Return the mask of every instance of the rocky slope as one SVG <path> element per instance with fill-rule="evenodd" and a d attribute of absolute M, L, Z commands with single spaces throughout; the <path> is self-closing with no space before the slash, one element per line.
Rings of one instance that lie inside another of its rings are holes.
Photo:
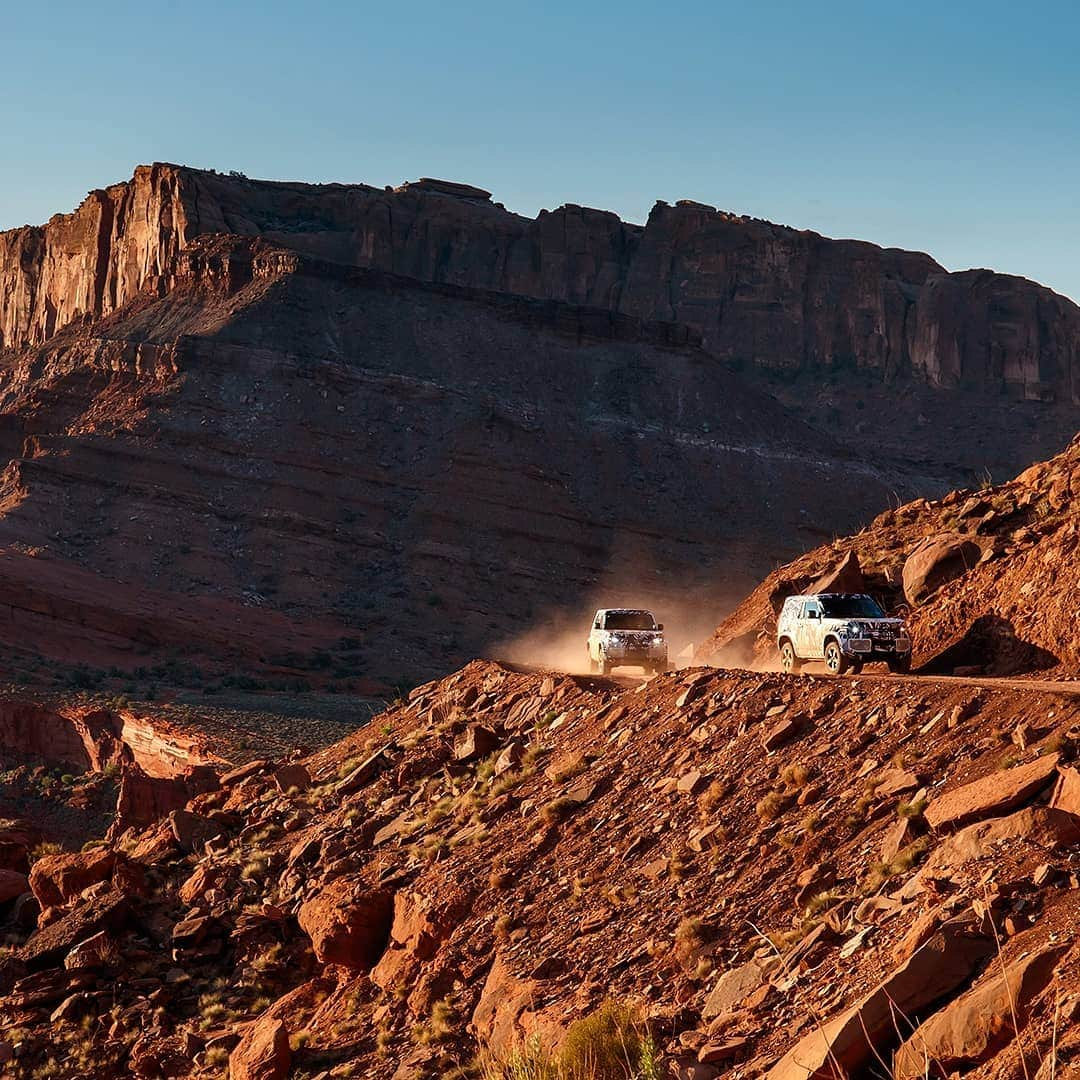
<path fill-rule="evenodd" d="M 977 468 L 1018 468 L 1057 450 L 1080 424 L 1073 393 L 1075 309 L 1032 284 L 985 274 L 946 275 L 928 257 L 824 238 L 691 205 L 658 208 L 644 228 L 575 206 L 527 222 L 476 189 L 427 180 L 398 189 L 267 183 L 159 164 L 88 198 L 75 213 L 0 235 L 0 460 L 0 636 L 21 679 L 77 678 L 113 692 L 132 693 L 132 672 L 168 669 L 164 680 L 141 678 L 133 692 L 149 694 L 157 681 L 218 692 L 239 681 L 253 689 L 380 694 L 391 683 L 414 683 L 611 598 L 659 607 L 678 647 L 707 633 L 734 597 L 810 542 L 858 528 L 885 504 L 965 484 Z"/>
<path fill-rule="evenodd" d="M 343 267 L 254 240 L 211 236 L 194 240 L 174 260 L 167 279 L 91 325 L 71 325 L 38 348 L 14 352 L 0 396 L 7 467 L 0 482 L 0 570 L 6 614 L 0 637 L 25 655 L 80 659 L 97 671 L 172 663 L 172 678 L 201 671 L 283 687 L 299 680 L 356 692 L 437 672 L 516 637 L 555 610 L 614 594 L 684 611 L 687 592 L 699 592 L 701 631 L 735 593 L 830 520 L 853 528 L 899 489 L 912 494 L 941 482 L 917 464 L 862 458 L 707 358 L 684 327 Z"/>
<path fill-rule="evenodd" d="M 819 548 L 772 572 L 697 651 L 702 661 L 773 663 L 775 620 L 785 596 L 829 587 L 871 591 L 889 608 L 909 608 L 915 643 L 914 662 L 928 672 L 1004 675 L 1037 672 L 1080 677 L 1080 640 L 1076 630 L 1080 605 L 1080 437 L 1059 456 L 1028 469 L 1011 482 L 978 490 L 957 490 L 936 501 L 921 500 L 886 511 L 856 535 Z"/>
<path fill-rule="evenodd" d="M 569 204 L 531 221 L 507 211 L 480 189 L 430 180 L 385 190 L 364 185 L 273 183 L 162 164 L 138 167 L 131 181 L 92 192 L 74 214 L 55 216 L 47 225 L 0 233 L 0 347 L 41 343 L 75 319 L 103 316 L 123 306 L 146 287 L 162 288 L 174 256 L 198 236 L 227 233 L 261 237 L 302 253 L 414 277 L 605 309 L 645 319 L 677 322 L 698 331 L 709 354 L 731 362 L 781 371 L 859 368 L 883 379 L 908 374 L 937 386 L 1005 390 L 1019 397 L 1080 403 L 1080 308 L 1033 282 L 980 270 L 949 275 L 927 255 L 831 239 L 691 203 L 657 204 L 644 227 L 627 223 L 610 213 Z"/>
<path fill-rule="evenodd" d="M 590 1077 L 644 1076 L 800 1080 L 831 1074 L 1000 1077 L 1069 1075 L 1080 1049 L 1080 959 L 1074 931 L 1080 908 L 1080 776 L 1070 763 L 1080 726 L 1076 696 L 897 679 L 821 679 L 703 670 L 668 673 L 636 687 L 609 679 L 533 674 L 479 661 L 437 684 L 424 685 L 362 732 L 303 761 L 257 762 L 231 773 L 160 822 L 80 853 L 39 856 L 27 878 L 0 876 L 10 951 L 0 959 L 0 1051 L 12 1076 L 451 1077 L 553 1076 L 552 1053 L 569 1065 L 591 1059 Z"/>

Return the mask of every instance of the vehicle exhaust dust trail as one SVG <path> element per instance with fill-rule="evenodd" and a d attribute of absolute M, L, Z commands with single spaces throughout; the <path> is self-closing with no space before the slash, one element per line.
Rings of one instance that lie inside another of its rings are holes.
<path fill-rule="evenodd" d="M 668 648 L 668 668 L 692 666 L 694 647 L 709 636 L 718 623 L 736 603 L 688 602 L 685 593 L 675 593 L 676 582 L 667 588 L 656 586 L 657 572 L 636 572 L 631 579 L 624 565 L 611 583 L 583 595 L 580 604 L 571 609 L 559 608 L 542 615 L 534 625 L 520 634 L 496 643 L 489 655 L 512 662 L 538 668 L 548 668 L 572 674 L 587 674 L 590 670 L 586 644 L 594 612 L 604 608 L 632 608 L 649 610 L 664 627 Z M 637 668 L 618 668 L 616 674 L 635 675 Z"/>

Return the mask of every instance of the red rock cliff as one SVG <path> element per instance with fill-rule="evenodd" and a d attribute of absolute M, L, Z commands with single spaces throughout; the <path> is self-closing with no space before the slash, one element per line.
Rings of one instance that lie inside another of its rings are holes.
<path fill-rule="evenodd" d="M 787 371 L 853 366 L 883 377 L 909 373 L 935 386 L 1003 390 L 1032 399 L 1080 402 L 1080 308 L 1036 283 L 983 270 L 949 274 L 928 256 L 800 231 L 715 210 L 697 203 L 657 204 L 644 227 L 627 223 L 610 213 L 569 204 L 531 220 L 508 212 L 478 189 L 427 180 L 390 190 L 361 185 L 274 183 L 160 164 L 138 167 L 131 181 L 91 193 L 74 214 L 56 216 L 46 225 L 0 233 L 0 347 L 39 343 L 79 317 L 108 315 L 145 286 L 166 286 L 175 254 L 199 234 L 259 235 L 304 253 L 420 278 L 611 309 L 643 318 L 684 323 L 701 333 L 707 350 L 728 361 Z"/>

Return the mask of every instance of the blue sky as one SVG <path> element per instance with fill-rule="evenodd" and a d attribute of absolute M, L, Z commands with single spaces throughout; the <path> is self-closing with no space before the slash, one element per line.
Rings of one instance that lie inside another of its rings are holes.
<path fill-rule="evenodd" d="M 538 4 L 442 2 L 172 3 L 50 3 L 8 5 L 2 16 L 5 45 L 0 77 L 0 228 L 41 221 L 75 206 L 89 189 L 128 177 L 136 163 L 167 160 L 266 177 L 394 183 L 429 174 L 479 184 L 510 208 L 528 214 L 569 201 L 610 209 L 641 222 L 656 199 L 691 198 L 818 232 L 928 251 L 951 270 L 981 265 L 1034 278 L 1080 300 L 1080 66 L 1076 59 L 1080 6 L 1048 1 L 1032 7 L 992 0 L 894 4 L 745 2 Z"/>

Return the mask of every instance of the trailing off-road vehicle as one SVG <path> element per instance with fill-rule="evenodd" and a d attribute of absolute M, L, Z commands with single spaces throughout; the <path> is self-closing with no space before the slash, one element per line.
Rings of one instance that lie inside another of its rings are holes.
<path fill-rule="evenodd" d="M 910 669 L 911 641 L 903 619 L 887 617 L 872 596 L 859 593 L 821 593 L 787 597 L 777 623 L 777 643 L 782 670 L 795 673 L 805 661 L 823 661 L 831 673 L 840 674 L 848 670 L 858 671 L 866 662 L 886 662 L 892 672 L 906 672 Z"/>
<path fill-rule="evenodd" d="M 595 614 L 591 630 L 586 643 L 591 671 L 607 674 L 614 668 L 622 666 L 639 666 L 647 672 L 658 672 L 666 669 L 668 661 L 667 643 L 663 633 L 663 624 L 657 623 L 652 612 L 641 609 L 599 609 Z"/>

